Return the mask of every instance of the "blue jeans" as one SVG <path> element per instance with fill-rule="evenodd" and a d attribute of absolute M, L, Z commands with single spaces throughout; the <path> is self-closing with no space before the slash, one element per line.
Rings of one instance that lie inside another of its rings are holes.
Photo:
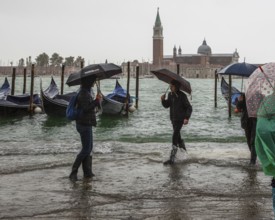
<path fill-rule="evenodd" d="M 79 157 L 79 160 L 83 161 L 85 157 L 90 156 L 91 151 L 92 153 L 93 145 L 93 141 L 92 126 L 83 125 L 79 124 L 76 124 L 76 128 L 78 132 L 80 135 L 82 145 L 82 149 L 81 150 L 77 156 L 78 159 Z"/>

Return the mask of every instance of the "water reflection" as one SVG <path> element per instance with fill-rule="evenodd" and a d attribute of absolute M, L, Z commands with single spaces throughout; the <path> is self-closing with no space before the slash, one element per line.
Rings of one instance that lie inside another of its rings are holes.
<path fill-rule="evenodd" d="M 189 219 L 189 217 L 185 208 L 186 208 L 186 200 L 184 195 L 186 191 L 185 191 L 183 186 L 184 182 L 184 174 L 183 176 L 184 169 L 184 165 L 180 163 L 178 163 L 169 167 L 169 172 L 168 176 L 170 181 L 169 185 L 171 189 L 171 197 L 167 199 L 167 219 L 176 220 Z"/>
<path fill-rule="evenodd" d="M 243 177 L 243 182 L 241 183 L 241 187 L 240 189 L 242 197 L 239 201 L 240 201 L 240 207 L 241 205 L 240 212 L 240 216 L 244 219 L 260 219 L 256 217 L 259 215 L 260 208 L 258 204 L 259 200 L 254 198 L 257 194 L 261 195 L 259 184 L 260 184 L 257 177 L 258 173 L 256 167 L 244 167 L 243 171 L 245 171 L 247 175 Z M 257 197 L 260 199 L 261 196 Z"/>
<path fill-rule="evenodd" d="M 60 117 L 52 117 L 46 116 L 42 123 L 42 127 L 45 129 L 47 129 L 53 127 L 61 127 L 66 125 L 70 123 L 71 123 L 68 119 Z"/>
<path fill-rule="evenodd" d="M 100 128 L 113 128 L 120 125 L 123 122 L 121 121 L 127 120 L 127 118 L 123 116 L 118 116 L 104 115 L 100 115 L 97 126 Z"/>
<path fill-rule="evenodd" d="M 93 216 L 92 211 L 93 207 L 91 203 L 92 201 L 91 202 L 92 181 L 83 179 L 82 181 L 79 181 L 75 183 L 72 183 L 72 187 L 71 200 L 70 198 L 72 205 L 71 210 L 72 219 L 92 219 Z"/>

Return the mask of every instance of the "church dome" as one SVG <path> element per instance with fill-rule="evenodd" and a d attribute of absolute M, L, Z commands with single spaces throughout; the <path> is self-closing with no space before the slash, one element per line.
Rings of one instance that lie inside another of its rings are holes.
<path fill-rule="evenodd" d="M 207 45 L 206 40 L 204 40 L 202 45 L 198 48 L 198 52 L 196 53 L 206 55 L 211 55 L 212 53 L 211 48 Z"/>

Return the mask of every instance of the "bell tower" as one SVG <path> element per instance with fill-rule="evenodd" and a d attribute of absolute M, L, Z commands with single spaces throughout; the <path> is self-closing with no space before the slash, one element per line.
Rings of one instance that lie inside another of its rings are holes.
<path fill-rule="evenodd" d="M 157 13 L 157 14 L 154 27 L 153 28 L 153 64 L 156 65 L 161 65 L 163 58 L 163 27 L 162 27 L 160 18 L 159 13 L 159 7 Z"/>

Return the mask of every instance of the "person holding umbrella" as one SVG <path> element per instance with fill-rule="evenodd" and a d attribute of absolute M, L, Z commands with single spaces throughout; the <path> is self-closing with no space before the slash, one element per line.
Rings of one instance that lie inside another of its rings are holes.
<path fill-rule="evenodd" d="M 83 171 L 84 175 L 84 178 L 90 178 L 94 176 L 94 174 L 92 171 L 92 158 L 91 154 L 93 147 L 93 141 L 92 126 L 96 126 L 95 108 L 100 106 L 100 102 L 102 98 L 100 94 L 97 94 L 95 101 L 91 94 L 91 88 L 94 84 L 96 79 L 95 77 L 88 80 L 84 78 L 81 81 L 81 86 L 77 100 L 77 104 L 78 108 L 82 109 L 82 114 L 76 120 L 76 127 L 77 131 L 80 135 L 82 146 L 82 148 L 75 160 L 72 167 L 72 170 L 69 177 L 71 181 L 77 181 L 77 175 L 79 166 L 82 164 Z"/>
<path fill-rule="evenodd" d="M 172 149 L 170 154 L 170 158 L 166 161 L 165 160 L 164 165 L 173 164 L 174 164 L 175 160 L 176 152 L 177 154 L 178 147 L 184 149 L 186 152 L 186 148 L 184 142 L 184 141 L 181 137 L 180 131 L 181 131 L 183 125 L 187 125 L 189 122 L 189 118 L 191 117 L 192 111 L 192 107 L 188 100 L 188 99 L 185 93 L 180 90 L 180 86 L 181 86 L 180 82 L 176 80 L 172 80 L 170 84 L 170 88 L 171 92 L 168 94 L 168 98 L 166 100 L 165 98 L 166 94 L 165 94 L 161 96 L 161 100 L 163 107 L 168 108 L 170 108 L 170 119 L 172 123 L 173 128 L 172 145 Z"/>
<path fill-rule="evenodd" d="M 82 164 L 84 174 L 84 178 L 90 178 L 94 176 L 94 174 L 92 171 L 92 158 L 90 155 L 92 151 L 93 147 L 93 141 L 92 126 L 96 126 L 95 108 L 100 107 L 100 103 L 102 99 L 99 89 L 95 100 L 93 100 L 91 87 L 93 86 L 96 80 L 101 80 L 109 78 L 114 75 L 121 73 L 122 72 L 122 68 L 112 63 L 104 63 L 102 64 L 95 64 L 89 65 L 77 72 L 70 74 L 66 82 L 66 84 L 70 86 L 81 85 L 77 101 L 78 108 L 82 109 L 82 113 L 78 119 L 76 119 L 76 128 L 81 137 L 82 148 L 80 152 L 77 156 L 73 164 L 71 173 L 69 177 L 72 181 L 77 181 L 77 174 L 79 166 Z"/>

